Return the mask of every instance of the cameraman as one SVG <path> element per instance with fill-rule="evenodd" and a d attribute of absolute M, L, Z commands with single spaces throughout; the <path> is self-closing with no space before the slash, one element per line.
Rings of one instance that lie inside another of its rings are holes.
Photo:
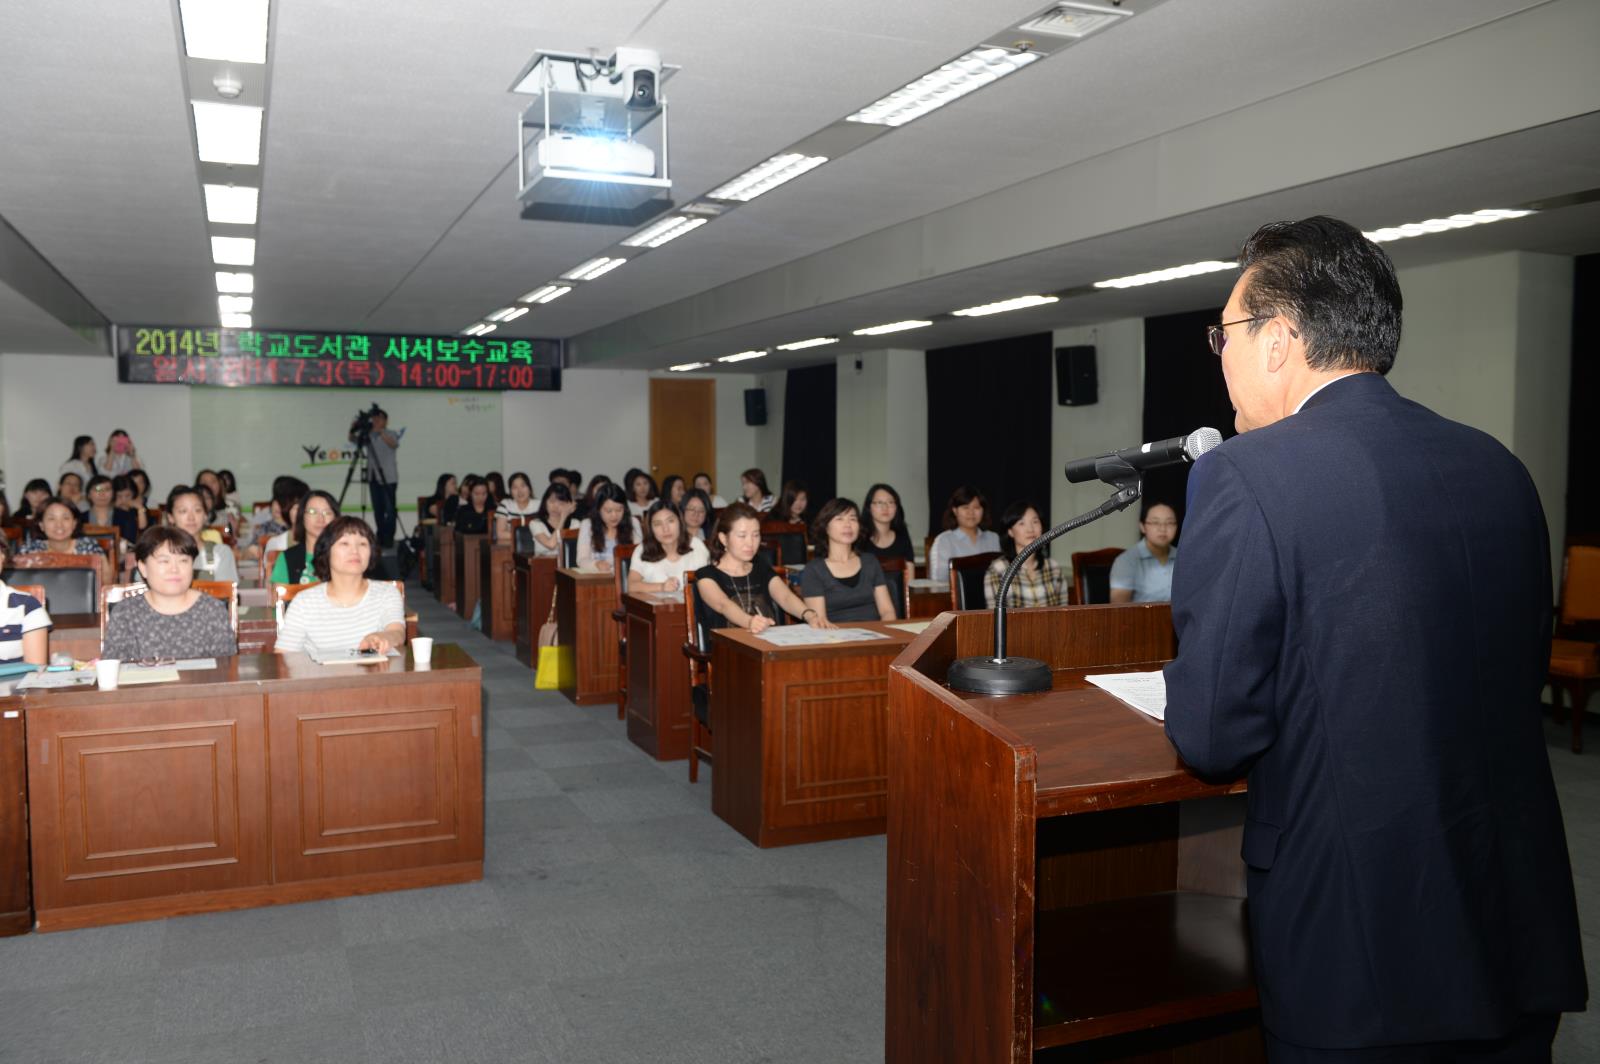
<path fill-rule="evenodd" d="M 368 427 L 368 450 L 367 479 L 373 506 L 379 546 L 383 548 L 393 547 L 396 523 L 398 474 L 396 452 L 404 429 L 397 433 L 388 431 L 388 414 L 374 403 L 371 410 L 358 417 L 351 427 L 348 439 L 353 443 L 360 443 L 364 421 Z"/>

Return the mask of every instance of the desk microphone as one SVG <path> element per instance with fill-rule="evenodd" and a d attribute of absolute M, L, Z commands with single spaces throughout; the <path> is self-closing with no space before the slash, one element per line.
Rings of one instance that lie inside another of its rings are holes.
<path fill-rule="evenodd" d="M 958 658 L 947 670 L 946 682 L 952 689 L 981 695 L 1000 696 L 1051 690 L 1054 681 L 1047 663 L 1031 658 L 1006 656 L 1006 604 L 1012 581 L 1027 559 L 1054 539 L 1126 507 L 1141 498 L 1143 471 L 1168 465 L 1191 462 L 1221 443 L 1221 435 L 1215 428 L 1203 427 L 1184 437 L 1179 437 L 1067 463 L 1066 478 L 1073 483 L 1101 479 L 1117 488 L 1112 497 L 1090 511 L 1057 525 L 1018 553 L 1001 580 L 994 613 L 994 656 Z"/>

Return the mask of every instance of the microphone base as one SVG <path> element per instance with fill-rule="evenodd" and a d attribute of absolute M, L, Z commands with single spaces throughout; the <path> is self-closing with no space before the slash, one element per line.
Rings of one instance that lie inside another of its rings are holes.
<path fill-rule="evenodd" d="M 953 662 L 947 671 L 946 682 L 952 689 L 968 693 L 991 696 L 1002 696 L 1047 691 L 1053 686 L 1051 669 L 1044 662 L 1026 657 L 1010 657 L 998 660 L 992 657 L 967 657 Z"/>

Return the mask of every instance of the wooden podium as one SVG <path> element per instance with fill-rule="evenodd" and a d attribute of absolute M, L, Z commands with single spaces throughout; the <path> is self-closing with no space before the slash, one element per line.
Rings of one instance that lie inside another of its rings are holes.
<path fill-rule="evenodd" d="M 887 1064 L 1017 1064 L 1029 1061 L 1247 1062 L 1263 1059 L 1239 854 L 1244 783 L 1209 784 L 1188 772 L 1157 723 L 1085 682 L 1087 673 L 1154 670 L 1175 653 L 1169 606 L 1164 603 L 1020 610 L 1009 614 L 1009 653 L 1043 659 L 1055 674 L 1052 691 L 1011 697 L 964 696 L 943 686 L 946 669 L 958 657 L 992 654 L 992 615 L 986 611 L 942 614 L 892 665 L 889 686 L 889 757 L 886 1040 Z"/>

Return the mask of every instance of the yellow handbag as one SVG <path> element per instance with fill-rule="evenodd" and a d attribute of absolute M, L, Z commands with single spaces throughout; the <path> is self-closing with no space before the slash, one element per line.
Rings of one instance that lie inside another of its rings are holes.
<path fill-rule="evenodd" d="M 555 602 L 553 596 L 549 617 L 539 630 L 537 644 L 537 665 L 534 687 L 538 690 L 555 690 L 574 685 L 576 673 L 574 647 L 558 645 L 557 626 L 555 620 Z"/>

